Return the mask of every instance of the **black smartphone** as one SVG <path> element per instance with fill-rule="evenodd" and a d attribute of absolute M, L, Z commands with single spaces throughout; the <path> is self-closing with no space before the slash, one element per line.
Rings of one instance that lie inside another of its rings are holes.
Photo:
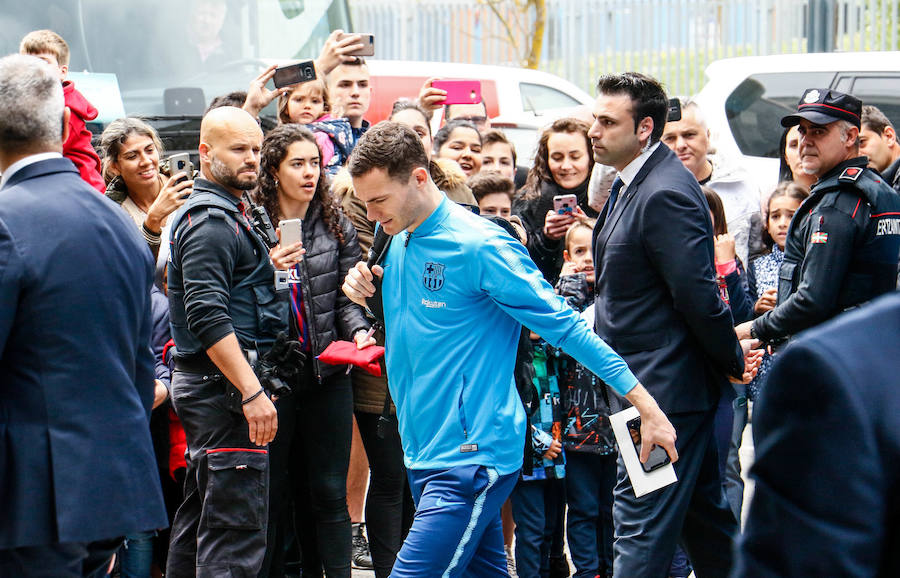
<path fill-rule="evenodd" d="M 654 445 L 651 450 L 650 455 L 647 461 L 641 464 L 642 469 L 648 473 L 665 465 L 670 463 L 670 459 L 665 449 L 658 445 Z M 640 458 L 641 446 L 641 435 L 640 431 L 641 425 L 641 418 L 637 417 L 625 423 L 627 427 L 637 454 Z"/>
<path fill-rule="evenodd" d="M 682 114 L 681 106 L 681 102 L 679 98 L 672 98 L 668 100 L 667 115 L 667 122 L 677 122 L 681 120 Z"/>
<path fill-rule="evenodd" d="M 311 81 L 316 79 L 315 65 L 313 59 L 290 65 L 276 68 L 273 78 L 274 87 L 279 88 L 305 82 Z"/>

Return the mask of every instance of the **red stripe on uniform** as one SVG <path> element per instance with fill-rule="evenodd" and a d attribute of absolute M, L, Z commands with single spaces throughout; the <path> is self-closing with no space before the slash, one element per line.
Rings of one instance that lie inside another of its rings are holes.
<path fill-rule="evenodd" d="M 874 218 L 891 215 L 900 215 L 900 212 L 884 212 L 886 213 L 875 214 L 871 215 L 870 218 Z"/>
<path fill-rule="evenodd" d="M 841 108 L 823 104 L 815 103 L 810 103 L 808 104 L 800 104 L 800 108 L 812 106 L 823 107 L 843 112 L 857 118 L 860 116 L 847 110 Z"/>
<path fill-rule="evenodd" d="M 267 450 L 254 449 L 244 448 L 219 448 L 217 449 L 213 449 L 207 450 L 207 454 L 215 453 L 232 452 L 243 452 L 260 453 L 264 454 L 268 453 Z"/>
<path fill-rule="evenodd" d="M 861 203 L 861 197 L 858 201 L 854 210 L 851 218 L 855 218 L 856 215 L 859 207 Z"/>

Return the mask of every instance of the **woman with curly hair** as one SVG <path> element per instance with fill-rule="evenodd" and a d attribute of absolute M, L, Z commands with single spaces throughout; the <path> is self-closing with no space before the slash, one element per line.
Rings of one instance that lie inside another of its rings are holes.
<path fill-rule="evenodd" d="M 591 152 L 591 142 L 587 135 L 589 128 L 588 124 L 575 118 L 564 118 L 556 121 L 541 134 L 533 163 L 524 186 L 513 203 L 513 213 L 519 215 L 525 225 L 528 236 L 527 245 L 530 255 L 549 282 L 555 283 L 563 262 L 563 240 L 568 229 L 577 221 L 597 217 L 597 212 L 588 205 L 588 186 L 594 162 Z M 560 214 L 555 211 L 553 200 L 556 195 L 576 195 L 577 205 L 574 211 Z"/>
<path fill-rule="evenodd" d="M 293 394 L 277 399 L 279 433 L 270 448 L 271 469 L 270 522 L 266 559 L 261 575 L 281 575 L 283 546 L 279 529 L 285 527 L 289 492 L 293 492 L 305 575 L 321 575 L 322 568 L 328 577 L 350 577 L 351 523 L 346 504 L 346 481 L 351 440 L 352 393 L 350 380 L 343 368 L 321 364 L 316 358 L 333 340 L 354 338 L 359 344 L 375 342 L 366 335 L 369 326 L 362 309 L 347 298 L 340 289 L 348 270 L 361 259 L 355 228 L 332 200 L 321 169 L 321 153 L 311 132 L 299 124 L 282 124 L 270 132 L 262 144 L 258 199 L 274 222 L 301 218 L 303 259 L 289 270 L 293 337 L 299 341 L 306 358 L 297 382 L 291 384 Z M 284 258 L 298 250 L 297 244 L 276 248 L 271 255 L 277 270 L 282 268 Z"/>

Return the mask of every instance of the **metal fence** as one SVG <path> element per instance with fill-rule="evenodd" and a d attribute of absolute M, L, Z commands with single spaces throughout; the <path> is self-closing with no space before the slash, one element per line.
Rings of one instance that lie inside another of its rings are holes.
<path fill-rule="evenodd" d="M 808 24 L 810 9 L 819 11 L 812 33 L 835 50 L 898 50 L 900 0 L 547 0 L 547 19 L 540 68 L 566 78 L 590 91 L 599 73 L 636 69 L 661 79 L 670 93 L 687 95 L 696 92 L 705 82 L 703 71 L 709 62 L 723 57 L 805 52 L 811 37 Z M 513 0 L 503 0 L 493 10 L 482 0 L 351 0 L 351 11 L 355 30 L 375 33 L 379 58 L 501 64 L 520 64 L 525 49 L 513 47 L 506 37 L 506 26 L 514 25 L 516 11 Z"/>

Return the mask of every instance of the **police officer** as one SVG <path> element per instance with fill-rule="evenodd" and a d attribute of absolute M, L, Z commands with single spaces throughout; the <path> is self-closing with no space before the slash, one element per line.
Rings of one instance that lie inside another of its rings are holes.
<path fill-rule="evenodd" d="M 270 263 L 267 243 L 253 230 L 241 195 L 257 186 L 262 130 L 249 114 L 237 108 L 225 107 L 211 111 L 202 121 L 199 150 L 201 177 L 196 179 L 191 197 L 174 217 L 168 275 L 171 323 L 177 351 L 173 381 L 173 403 L 186 432 L 188 453 L 184 500 L 173 522 L 167 572 L 172 577 L 236 575 L 256 576 L 265 553 L 269 473 L 267 444 L 276 437 L 277 411 L 245 356 L 267 356 L 279 333 L 287 332 L 289 315 L 287 291 L 276 290 L 274 269 Z"/>
<path fill-rule="evenodd" d="M 738 338 L 752 337 L 776 344 L 803 330 L 819 324 L 846 310 L 896 288 L 898 261 L 900 250 L 900 197 L 877 173 L 866 167 L 869 159 L 859 155 L 859 138 L 862 104 L 856 97 L 827 89 L 807 89 L 800 100 L 797 112 L 783 118 L 781 122 L 784 127 L 799 125 L 801 170 L 818 178 L 809 196 L 797 210 L 789 228 L 783 263 L 780 268 L 777 306 L 757 319 L 737 326 Z"/>

